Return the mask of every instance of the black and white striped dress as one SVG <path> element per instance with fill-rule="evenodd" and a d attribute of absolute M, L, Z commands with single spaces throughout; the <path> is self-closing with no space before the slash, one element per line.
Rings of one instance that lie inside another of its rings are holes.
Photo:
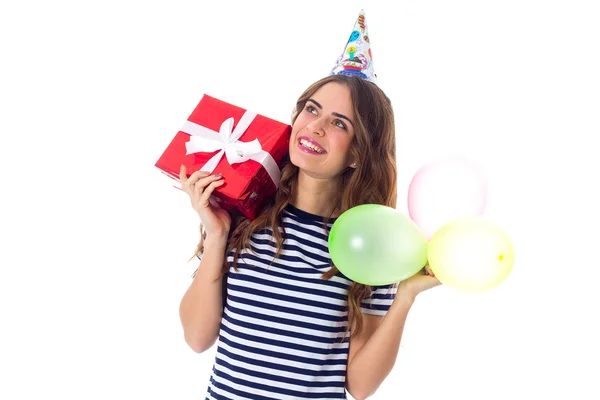
<path fill-rule="evenodd" d="M 330 268 L 327 233 L 323 226 L 322 217 L 307 213 L 290 205 L 282 213 L 287 236 L 281 256 L 275 260 L 276 246 L 271 229 L 264 229 L 252 235 L 251 246 L 255 253 L 244 251 L 238 261 L 238 272 L 232 268 L 232 253 L 227 257 L 230 264 L 227 281 L 227 296 L 219 336 L 216 358 L 210 380 L 206 399 L 250 399 L 254 400 L 279 399 L 346 399 L 345 382 L 349 343 L 345 331 L 348 323 L 347 292 L 351 281 L 340 273 L 326 281 L 320 276 Z M 395 287 L 391 286 L 374 287 L 373 295 L 362 303 L 361 312 L 384 316 L 394 299 Z"/>

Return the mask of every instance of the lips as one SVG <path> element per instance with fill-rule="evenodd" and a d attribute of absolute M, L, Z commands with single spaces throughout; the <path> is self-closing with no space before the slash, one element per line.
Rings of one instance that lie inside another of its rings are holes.
<path fill-rule="evenodd" d="M 326 153 L 326 151 L 319 143 L 312 139 L 308 137 L 304 136 L 299 136 L 298 140 L 301 146 L 305 143 L 307 143 L 317 149 L 322 154 Z"/>

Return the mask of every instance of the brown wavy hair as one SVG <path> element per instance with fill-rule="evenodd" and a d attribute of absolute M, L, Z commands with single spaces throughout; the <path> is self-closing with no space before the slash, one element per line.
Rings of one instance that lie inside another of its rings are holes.
<path fill-rule="evenodd" d="M 323 228 L 329 233 L 328 223 L 337 209 L 341 213 L 353 207 L 364 204 L 378 204 L 395 208 L 397 200 L 397 183 L 396 152 L 394 116 L 390 100 L 378 86 L 361 78 L 338 75 L 331 75 L 312 84 L 298 99 L 292 115 L 292 126 L 308 100 L 319 89 L 332 81 L 344 85 L 350 89 L 354 118 L 354 137 L 350 148 L 351 158 L 357 162 L 358 168 L 346 168 L 341 174 L 343 192 L 333 203 L 329 215 L 323 219 Z M 299 168 L 292 164 L 287 158 L 283 167 L 278 189 L 274 198 L 253 222 L 238 215 L 233 216 L 225 255 L 234 250 L 233 266 L 237 272 L 237 262 L 242 249 L 250 249 L 250 238 L 253 233 L 262 228 L 271 228 L 278 248 L 275 259 L 281 255 L 285 238 L 285 231 L 283 227 L 282 212 L 290 202 L 297 189 L 297 177 Z M 363 320 L 360 310 L 361 302 L 372 294 L 372 287 L 352 282 L 348 291 L 348 330 L 353 327 L 351 335 L 358 336 L 362 330 Z M 322 275 L 322 279 L 328 279 L 337 274 L 338 270 L 332 262 L 330 269 Z M 196 251 L 196 256 L 202 254 L 205 235 L 202 235 Z M 225 256 L 221 278 L 227 273 L 229 266 Z M 224 286 L 223 295 L 227 295 Z"/>

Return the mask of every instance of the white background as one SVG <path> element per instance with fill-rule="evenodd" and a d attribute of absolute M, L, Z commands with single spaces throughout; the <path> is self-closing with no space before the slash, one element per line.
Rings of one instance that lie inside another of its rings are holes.
<path fill-rule="evenodd" d="M 468 157 L 485 169 L 491 191 L 486 216 L 502 226 L 515 243 L 516 263 L 506 283 L 489 292 L 470 296 L 442 286 L 421 295 L 409 315 L 397 364 L 373 399 L 459 399 L 600 398 L 597 378 L 599 350 L 598 339 L 598 204 L 600 73 L 600 15 L 595 1 L 508 1 L 331 2 L 306 0 L 298 2 L 102 1 L 4 2 L 0 7 L 0 67 L 1 259 L 0 399 L 201 399 L 205 394 L 215 350 L 198 355 L 185 345 L 177 310 L 196 264 L 187 262 L 198 239 L 198 219 L 183 194 L 173 188 L 153 165 L 204 93 L 287 123 L 295 100 L 309 84 L 327 74 L 344 47 L 360 9 L 365 8 L 379 84 L 392 100 L 396 114 L 399 175 L 399 209 L 405 211 L 408 185 L 416 170 L 435 156 L 453 153 Z"/>

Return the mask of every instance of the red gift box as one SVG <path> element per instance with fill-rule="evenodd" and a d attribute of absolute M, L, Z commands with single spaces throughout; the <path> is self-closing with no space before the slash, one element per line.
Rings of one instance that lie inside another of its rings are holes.
<path fill-rule="evenodd" d="M 278 184 L 283 161 L 288 153 L 291 126 L 229 104 L 212 97 L 204 95 L 182 128 L 176 135 L 154 166 L 179 183 L 179 173 L 181 164 L 185 164 L 188 177 L 197 170 L 209 171 L 213 174 L 221 173 L 226 183 L 214 190 L 213 196 L 220 206 L 230 211 L 236 210 L 252 221 L 274 195 Z"/>

